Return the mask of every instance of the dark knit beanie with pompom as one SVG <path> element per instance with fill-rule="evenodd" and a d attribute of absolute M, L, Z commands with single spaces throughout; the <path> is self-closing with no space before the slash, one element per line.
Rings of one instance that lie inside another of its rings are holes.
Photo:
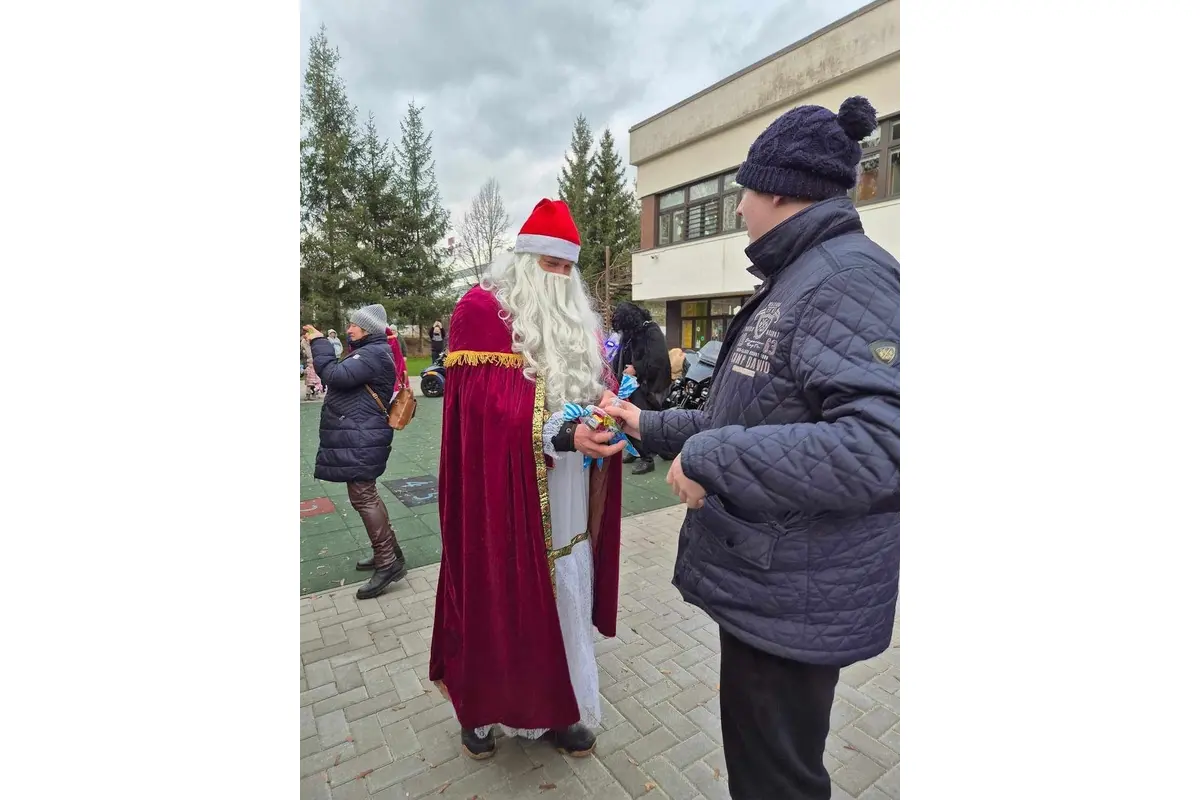
<path fill-rule="evenodd" d="M 822 106 L 806 105 L 789 110 L 774 121 L 754 142 L 737 174 L 737 182 L 745 187 L 761 193 L 814 201 L 818 201 L 846 194 L 855 185 L 861 153 L 859 142 L 873 132 L 877 124 L 876 111 L 865 97 L 856 96 L 844 100 L 837 115 Z"/>

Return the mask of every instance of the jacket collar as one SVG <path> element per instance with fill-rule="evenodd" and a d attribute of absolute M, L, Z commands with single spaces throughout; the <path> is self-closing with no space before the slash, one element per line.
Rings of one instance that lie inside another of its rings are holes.
<path fill-rule="evenodd" d="M 346 345 L 349 349 L 354 350 L 369 344 L 382 343 L 386 343 L 387 339 L 386 334 L 382 333 L 371 333 L 355 341 L 350 340 L 348 336 Z"/>
<path fill-rule="evenodd" d="M 862 232 L 861 220 L 849 197 L 838 197 L 815 203 L 780 223 L 746 248 L 745 252 L 752 262 L 749 272 L 762 280 L 769 278 L 797 260 L 805 252 L 828 240 L 847 233 Z"/>

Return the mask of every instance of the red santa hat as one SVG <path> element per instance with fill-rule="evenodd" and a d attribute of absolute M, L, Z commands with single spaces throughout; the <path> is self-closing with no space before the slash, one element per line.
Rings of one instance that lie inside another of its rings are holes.
<path fill-rule="evenodd" d="M 554 257 L 576 262 L 580 252 L 580 237 L 566 202 L 561 200 L 544 199 L 538 202 L 533 211 L 520 230 L 513 249 L 513 253 L 527 253 Z"/>

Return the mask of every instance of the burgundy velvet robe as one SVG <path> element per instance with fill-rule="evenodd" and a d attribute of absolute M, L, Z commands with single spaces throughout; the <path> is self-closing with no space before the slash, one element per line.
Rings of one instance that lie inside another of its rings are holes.
<path fill-rule="evenodd" d="M 461 725 L 468 728 L 498 723 L 517 729 L 562 728 L 579 721 L 580 715 L 571 684 L 555 601 L 551 568 L 549 507 L 545 478 L 548 462 L 542 451 L 541 427 L 547 417 L 541 385 L 523 377 L 521 356 L 512 353 L 511 330 L 499 316 L 500 305 L 488 291 L 476 286 L 458 302 L 450 323 L 439 483 L 439 508 L 443 546 L 435 611 L 429 676 L 450 697 Z M 589 529 L 595 562 L 593 622 L 603 636 L 616 636 L 620 538 L 621 458 L 606 458 L 603 470 L 592 465 L 590 479 Z"/>

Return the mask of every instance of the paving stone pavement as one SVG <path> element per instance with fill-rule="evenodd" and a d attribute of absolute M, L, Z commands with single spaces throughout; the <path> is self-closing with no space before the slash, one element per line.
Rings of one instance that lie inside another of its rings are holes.
<path fill-rule="evenodd" d="M 408 800 L 427 796 L 435 800 L 472 800 L 666 798 L 677 800 L 716 800 L 729 797 L 719 718 L 719 646 L 716 626 L 705 614 L 683 602 L 670 582 L 683 506 L 624 518 L 620 609 L 616 639 L 596 638 L 604 719 L 593 758 L 566 758 L 544 742 L 499 738 L 497 756 L 479 763 L 461 756 L 452 708 L 426 678 L 438 565 L 417 568 L 378 599 L 358 601 L 352 585 L 300 599 L 300 746 L 301 798 L 327 800 Z M 826 752 L 835 799 L 895 800 L 899 799 L 899 620 L 891 648 L 880 656 L 844 669 L 837 689 Z"/>

